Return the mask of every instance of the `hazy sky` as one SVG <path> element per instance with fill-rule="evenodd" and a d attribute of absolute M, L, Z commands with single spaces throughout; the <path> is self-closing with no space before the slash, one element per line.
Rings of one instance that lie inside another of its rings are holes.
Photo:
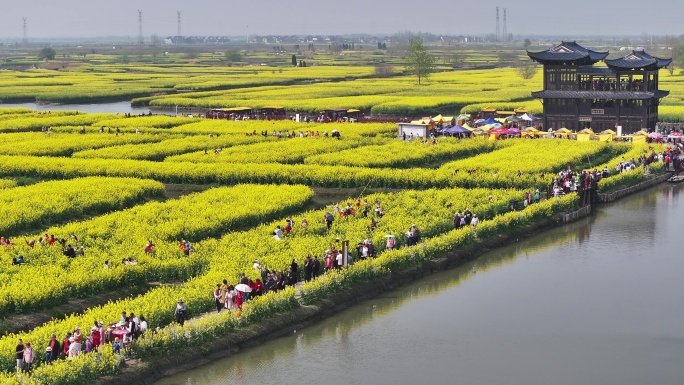
<path fill-rule="evenodd" d="M 322 0 L 184 0 L 56 0 L 18 1 L 9 0 L 4 2 L 0 11 L 0 38 L 22 39 L 23 33 L 23 17 L 27 17 L 27 35 L 29 39 L 60 37 L 138 36 L 138 9 L 143 9 L 143 34 L 147 37 L 156 32 L 161 37 L 177 34 L 177 11 L 181 11 L 183 35 L 235 35 L 300 34 L 393 33 L 403 31 L 483 35 L 495 32 L 495 7 L 507 8 L 507 28 L 509 33 L 563 36 L 570 37 L 588 35 L 620 36 L 625 35 L 684 35 L 682 19 L 684 2 L 678 0 L 671 3 L 634 1 L 556 0 L 483 0 L 479 1 L 447 0 L 344 0 L 340 1 Z M 503 14 L 500 26 L 503 30 Z"/>

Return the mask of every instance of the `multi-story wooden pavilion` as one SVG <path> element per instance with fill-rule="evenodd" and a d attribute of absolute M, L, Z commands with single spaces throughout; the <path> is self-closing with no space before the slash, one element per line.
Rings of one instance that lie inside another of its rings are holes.
<path fill-rule="evenodd" d="M 621 127 L 623 134 L 633 133 L 643 128 L 653 130 L 658 120 L 658 106 L 660 99 L 668 95 L 668 91 L 658 90 L 658 70 L 669 65 L 672 60 L 654 57 L 643 51 L 634 51 L 623 57 L 616 59 L 606 59 L 609 52 L 598 52 L 585 48 L 574 42 L 562 42 L 561 44 L 546 51 L 527 53 L 531 59 L 542 64 L 544 69 L 544 90 L 531 93 L 535 97 L 541 99 L 543 104 L 543 129 L 558 129 L 564 127 L 574 131 L 590 127 L 596 132 Z M 594 66 L 600 61 L 604 61 L 606 66 Z"/>

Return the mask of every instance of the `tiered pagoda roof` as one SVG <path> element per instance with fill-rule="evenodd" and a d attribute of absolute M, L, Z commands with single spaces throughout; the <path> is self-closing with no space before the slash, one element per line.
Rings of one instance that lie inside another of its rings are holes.
<path fill-rule="evenodd" d="M 668 66 L 672 61 L 672 59 L 666 59 L 654 57 L 642 50 L 638 51 L 635 51 L 623 57 L 616 59 L 608 59 L 604 60 L 608 67 L 618 69 L 634 69 L 648 67 L 663 68 Z"/>
<path fill-rule="evenodd" d="M 571 42 L 564 42 L 548 50 L 539 52 L 527 52 L 528 56 L 532 59 L 543 64 L 557 62 L 576 62 L 583 65 L 589 64 L 593 64 L 605 59 L 608 55 L 608 52 L 598 52 L 583 47 L 573 41 Z"/>

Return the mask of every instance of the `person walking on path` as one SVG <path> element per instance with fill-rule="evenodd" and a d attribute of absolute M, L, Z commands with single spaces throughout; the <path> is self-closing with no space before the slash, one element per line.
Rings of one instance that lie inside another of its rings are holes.
<path fill-rule="evenodd" d="M 298 264 L 297 259 L 293 259 L 290 266 L 291 267 L 294 278 L 294 282 L 291 284 L 293 285 L 298 282 Z"/>
<path fill-rule="evenodd" d="M 222 302 L 223 300 L 223 296 L 220 284 L 217 284 L 213 294 L 215 301 L 217 312 L 219 314 L 224 305 Z"/>
<path fill-rule="evenodd" d="M 175 321 L 181 325 L 182 327 L 184 323 L 186 318 L 187 308 L 182 299 L 179 299 L 176 306 L 174 313 Z"/>
<path fill-rule="evenodd" d="M 55 334 L 51 334 L 51 339 L 48 345 L 50 349 L 50 353 L 51 357 L 50 362 L 54 361 L 58 358 L 60 350 L 61 347 L 59 342 L 57 339 Z"/>
<path fill-rule="evenodd" d="M 235 306 L 235 301 L 236 293 L 233 285 L 229 285 L 227 290 L 225 294 L 225 308 L 229 310 L 233 309 Z"/>
<path fill-rule="evenodd" d="M 17 372 L 21 371 L 23 369 L 24 361 L 24 350 L 25 348 L 22 339 L 18 339 L 18 344 L 16 347 L 16 364 Z"/>
<path fill-rule="evenodd" d="M 243 292 L 242 292 L 238 290 L 236 293 L 236 307 L 239 311 L 240 310 L 242 309 L 243 299 Z"/>
<path fill-rule="evenodd" d="M 389 250 L 393 250 L 395 246 L 395 237 L 394 237 L 391 233 L 391 232 L 386 235 L 387 240 L 386 243 L 386 249 Z"/>
<path fill-rule="evenodd" d="M 314 280 L 319 276 L 320 270 L 320 261 L 319 261 L 317 256 L 314 256 L 312 274 L 312 279 L 314 279 Z"/>
<path fill-rule="evenodd" d="M 229 308 L 227 303 L 229 288 L 229 286 L 226 279 L 222 280 L 223 284 L 221 287 L 222 295 L 223 295 L 222 302 L 224 306 L 225 310 Z"/>
<path fill-rule="evenodd" d="M 304 262 L 305 282 L 309 282 L 312 278 L 314 265 L 313 267 L 313 258 L 312 260 L 310 253 L 306 258 Z"/>
<path fill-rule="evenodd" d="M 27 342 L 23 352 L 23 359 L 24 367 L 25 371 L 29 372 L 32 370 L 32 366 L 35 360 L 35 352 L 30 342 Z"/>

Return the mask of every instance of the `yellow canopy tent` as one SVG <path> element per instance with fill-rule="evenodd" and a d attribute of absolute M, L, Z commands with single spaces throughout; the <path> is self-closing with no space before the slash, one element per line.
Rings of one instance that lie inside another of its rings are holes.
<path fill-rule="evenodd" d="M 613 134 L 607 133 L 609 134 L 599 134 L 597 135 L 598 139 L 598 141 L 603 142 L 609 142 L 613 140 Z"/>
<path fill-rule="evenodd" d="M 577 133 L 576 135 L 576 139 L 578 142 L 583 141 L 588 141 L 590 140 L 592 135 L 591 134 L 583 133 Z"/>
<path fill-rule="evenodd" d="M 636 134 L 632 136 L 632 143 L 646 143 L 646 140 L 647 136 L 641 135 L 642 134 L 636 135 Z"/>
<path fill-rule="evenodd" d="M 546 134 L 546 132 L 541 132 L 535 128 L 533 127 L 527 127 L 521 130 L 521 137 L 529 137 L 542 136 Z"/>
<path fill-rule="evenodd" d="M 573 133 L 573 132 L 566 128 L 561 128 L 553 132 L 553 135 L 556 136 L 556 135 L 566 137 Z"/>
<path fill-rule="evenodd" d="M 610 129 L 608 129 L 603 131 L 599 134 L 609 134 L 615 136 L 618 134 L 614 131 Z"/>
<path fill-rule="evenodd" d="M 636 136 L 648 136 L 648 132 L 644 131 L 645 130 L 641 130 L 639 131 L 634 133 L 633 135 Z"/>
<path fill-rule="evenodd" d="M 433 121 L 438 122 L 443 121 L 443 118 L 441 114 L 438 115 L 432 118 Z"/>
<path fill-rule="evenodd" d="M 483 130 L 480 126 L 479 128 L 472 129 L 472 133 L 475 135 L 488 135 L 487 131 Z"/>
<path fill-rule="evenodd" d="M 467 124 L 463 124 L 462 127 L 467 129 L 471 131 L 474 131 L 475 129 L 471 127 Z"/>
<path fill-rule="evenodd" d="M 513 111 L 517 114 L 524 114 L 529 112 L 528 109 L 527 109 L 523 107 L 519 107 L 521 108 L 517 108 Z"/>
<path fill-rule="evenodd" d="M 578 134 L 584 134 L 595 135 L 595 133 L 590 128 L 586 128 L 579 131 Z"/>

